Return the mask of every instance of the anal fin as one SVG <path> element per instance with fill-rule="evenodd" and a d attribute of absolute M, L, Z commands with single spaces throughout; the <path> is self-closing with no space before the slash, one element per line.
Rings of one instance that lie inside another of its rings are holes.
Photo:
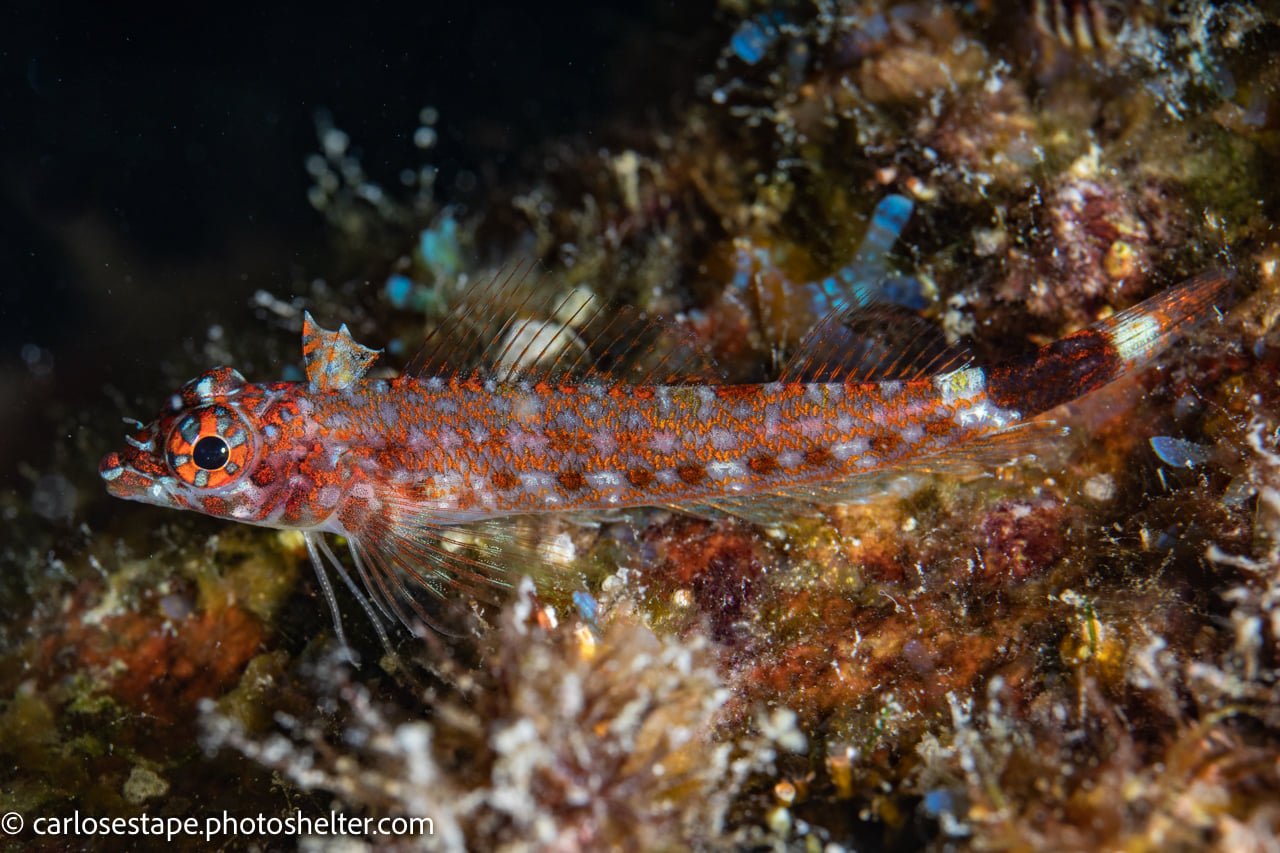
<path fill-rule="evenodd" d="M 1066 428 L 1051 420 L 1037 420 L 1019 424 L 908 463 L 860 473 L 842 479 L 819 481 L 789 487 L 785 489 L 742 496 L 704 499 L 692 504 L 673 504 L 672 509 L 691 514 L 712 517 L 731 516 L 762 525 L 772 525 L 820 515 L 824 507 L 899 499 L 911 493 L 925 477 L 940 476 L 968 479 L 990 475 L 1000 468 L 1037 457 L 1068 432 Z"/>

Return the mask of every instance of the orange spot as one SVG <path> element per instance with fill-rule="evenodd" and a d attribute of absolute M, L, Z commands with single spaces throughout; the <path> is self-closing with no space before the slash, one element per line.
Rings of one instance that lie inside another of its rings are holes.
<path fill-rule="evenodd" d="M 515 475 L 505 470 L 501 470 L 494 473 L 490 479 L 495 488 L 501 491 L 505 491 L 513 489 L 520 485 L 520 481 Z"/>
<path fill-rule="evenodd" d="M 775 456 L 763 454 L 762 455 L 754 457 L 747 462 L 752 471 L 761 476 L 767 476 L 778 470 L 779 465 Z"/>
<path fill-rule="evenodd" d="M 295 491 L 289 497 L 286 502 L 284 513 L 284 520 L 293 522 L 301 519 L 311 505 L 313 496 L 310 491 Z"/>
<path fill-rule="evenodd" d="M 562 488 L 567 491 L 577 491 L 585 488 L 585 480 L 581 473 L 574 471 L 567 471 L 558 475 L 558 480 Z"/>
<path fill-rule="evenodd" d="M 655 393 L 652 387 L 648 386 L 638 386 L 622 384 L 615 384 L 610 387 L 608 392 L 611 398 L 622 400 L 638 400 L 647 401 L 652 399 Z"/>
<path fill-rule="evenodd" d="M 558 453 L 571 454 L 588 454 L 594 449 L 584 433 L 579 431 L 561 430 L 547 430 L 547 445 L 548 449 Z"/>
<path fill-rule="evenodd" d="M 902 439 L 897 433 L 891 432 L 881 432 L 871 438 L 870 445 L 875 452 L 883 454 L 891 453 L 902 444 Z"/>
<path fill-rule="evenodd" d="M 647 489 L 653 482 L 656 476 L 650 471 L 643 468 L 632 468 L 627 473 L 628 479 L 633 486 L 638 489 Z"/>
<path fill-rule="evenodd" d="M 718 398 L 735 402 L 739 402 L 757 398 L 763 392 L 760 385 L 724 385 L 714 387 L 714 392 Z"/>
<path fill-rule="evenodd" d="M 678 475 L 682 481 L 689 485 L 700 485 L 706 478 L 706 472 L 703 466 L 691 464 L 680 466 L 677 470 Z"/>
<path fill-rule="evenodd" d="M 806 465 L 817 467 L 832 465 L 836 460 L 834 456 L 824 447 L 815 447 L 805 453 L 804 461 Z"/>
<path fill-rule="evenodd" d="M 924 430 L 926 435 L 933 438 L 941 438 L 949 436 L 955 430 L 955 422 L 948 420 L 925 421 Z"/>

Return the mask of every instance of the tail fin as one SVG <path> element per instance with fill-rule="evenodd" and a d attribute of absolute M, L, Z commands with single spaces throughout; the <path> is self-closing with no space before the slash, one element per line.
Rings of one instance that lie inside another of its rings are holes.
<path fill-rule="evenodd" d="M 1038 350 L 989 368 L 986 372 L 987 391 L 995 404 L 1021 413 L 1024 418 L 1034 416 L 1093 391 L 1151 360 L 1191 326 L 1202 318 L 1233 282 L 1231 276 L 1224 270 L 1212 270 L 1200 274 L 1148 300 Z"/>

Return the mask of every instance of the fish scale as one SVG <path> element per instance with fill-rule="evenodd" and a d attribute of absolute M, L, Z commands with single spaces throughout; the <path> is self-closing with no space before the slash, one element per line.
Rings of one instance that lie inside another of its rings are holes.
<path fill-rule="evenodd" d="M 324 405 L 330 412 L 348 410 L 343 429 L 327 429 L 325 447 L 371 447 L 379 450 L 352 471 L 389 484 L 411 483 L 434 511 L 465 513 L 480 507 L 489 512 L 582 511 L 702 500 L 722 494 L 750 494 L 800 482 L 889 466 L 904 455 L 940 448 L 954 429 L 980 430 L 1016 419 L 1015 413 L 983 412 L 978 397 L 942 405 L 930 382 L 918 381 L 887 395 L 878 385 L 850 390 L 843 385 L 772 384 L 691 389 L 683 386 L 511 386 L 500 392 L 450 383 L 428 394 L 419 389 L 402 395 L 394 421 L 358 415 L 383 411 L 394 392 L 337 394 Z"/>
<path fill-rule="evenodd" d="M 1024 454 L 1054 425 L 1036 416 L 1090 392 L 1148 361 L 1212 308 L 1231 283 L 1225 272 L 1202 274 L 1123 312 L 1038 350 L 986 368 L 970 365 L 962 354 L 918 339 L 882 344 L 861 340 L 867 306 L 836 309 L 811 333 L 777 383 L 721 384 L 642 373 L 638 385 L 601 366 L 559 374 L 550 344 L 502 371 L 440 369 L 442 355 L 425 359 L 427 374 L 407 372 L 392 380 L 364 378 L 378 353 L 355 342 L 346 327 L 326 332 L 307 315 L 302 338 L 308 381 L 250 384 L 232 368 L 217 368 L 179 388 L 159 417 L 102 460 L 99 471 L 112 495 L 268 527 L 301 529 L 332 607 L 325 560 L 354 591 L 387 643 L 386 633 L 362 589 L 383 614 L 406 623 L 431 620 L 417 592 L 481 588 L 506 582 L 505 545 L 545 563 L 537 543 L 523 539 L 515 517 L 554 512 L 586 513 L 638 506 L 666 506 L 694 513 L 722 512 L 758 521 L 783 521 L 819 506 L 869 498 L 915 471 L 982 472 Z M 346 536 L 360 584 L 356 583 L 322 538 L 325 531 Z M 519 333 L 531 319 L 493 325 Z M 537 367 L 540 355 L 549 355 L 553 368 Z M 345 644 L 335 606 L 335 628 Z"/>

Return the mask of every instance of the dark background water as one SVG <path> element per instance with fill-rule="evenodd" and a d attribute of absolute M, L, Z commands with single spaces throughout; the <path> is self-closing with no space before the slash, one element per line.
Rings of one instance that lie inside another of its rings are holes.
<path fill-rule="evenodd" d="M 14 475 L 19 461 L 41 470 L 53 464 L 58 442 L 74 442 L 76 430 L 100 428 L 83 420 L 114 388 L 129 401 L 160 399 L 157 364 L 214 323 L 238 322 L 258 288 L 287 298 L 295 282 L 329 275 L 331 233 L 307 200 L 306 156 L 318 150 L 314 117 L 323 109 L 350 137 L 372 179 L 393 188 L 400 169 L 429 161 L 441 170 L 437 195 L 447 199 L 458 174 L 505 175 L 520 167 L 521 154 L 551 136 L 593 133 L 612 117 L 670 109 L 674 91 L 694 81 L 677 79 L 673 57 L 699 39 L 722 39 L 710 0 L 699 3 L 420 3 L 402 7 L 364 4 L 233 9 L 179 6 L 128 8 L 114 4 L 5 4 L 0 23 L 0 485 L 30 488 Z M 411 141 L 424 105 L 440 111 L 438 146 L 424 154 Z M 115 421 L 99 427 L 118 434 Z"/>

